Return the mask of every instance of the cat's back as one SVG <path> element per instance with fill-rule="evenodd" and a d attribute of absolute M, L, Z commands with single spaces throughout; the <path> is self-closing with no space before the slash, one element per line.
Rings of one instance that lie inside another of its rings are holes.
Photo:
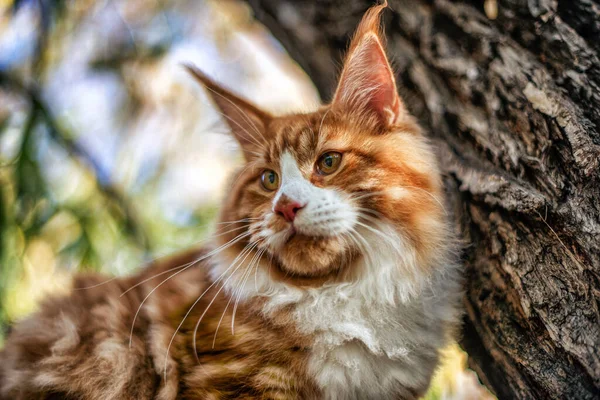
<path fill-rule="evenodd" d="M 208 270 L 203 257 L 207 250 L 195 250 L 165 260 L 153 263 L 133 277 L 112 280 L 99 274 L 83 274 L 75 276 L 69 296 L 48 297 L 41 305 L 38 312 L 18 323 L 13 327 L 0 355 L 0 399 L 74 398 L 107 399 L 111 398 L 130 399 L 153 398 L 157 392 L 159 377 L 155 366 L 159 358 L 164 360 L 163 337 L 173 332 L 169 316 L 194 299 L 206 285 Z"/>

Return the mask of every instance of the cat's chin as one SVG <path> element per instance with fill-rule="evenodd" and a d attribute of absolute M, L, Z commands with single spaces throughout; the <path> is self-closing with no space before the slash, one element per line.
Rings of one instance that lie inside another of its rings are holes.
<path fill-rule="evenodd" d="M 279 270 L 285 274 L 292 277 L 307 278 L 323 278 L 336 274 L 347 265 L 353 259 L 354 251 L 346 248 L 346 244 L 342 237 L 319 237 L 306 235 L 298 232 L 293 232 L 287 239 L 284 245 L 277 251 L 273 255 Z"/>

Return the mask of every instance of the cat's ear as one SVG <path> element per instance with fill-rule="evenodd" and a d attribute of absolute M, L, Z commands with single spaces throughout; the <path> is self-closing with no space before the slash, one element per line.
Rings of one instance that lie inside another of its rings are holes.
<path fill-rule="evenodd" d="M 265 143 L 266 127 L 272 116 L 268 113 L 219 85 L 194 66 L 185 64 L 185 67 L 199 82 L 205 86 L 212 99 L 219 109 L 230 128 L 232 133 L 241 146 L 245 157 L 248 161 L 257 157 L 260 149 L 265 147 Z"/>
<path fill-rule="evenodd" d="M 365 118 L 372 119 L 382 128 L 388 128 L 399 120 L 405 109 L 397 91 L 394 75 L 387 58 L 384 45 L 384 37 L 381 31 L 380 14 L 387 6 L 387 2 L 373 7 L 368 10 L 361 21 L 353 38 L 346 58 L 332 104 L 333 108 Z"/>

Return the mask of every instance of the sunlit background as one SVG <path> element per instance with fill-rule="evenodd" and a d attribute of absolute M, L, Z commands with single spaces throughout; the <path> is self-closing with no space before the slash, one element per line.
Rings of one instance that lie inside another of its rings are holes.
<path fill-rule="evenodd" d="M 70 275 L 79 270 L 96 270 L 112 275 L 127 275 L 149 260 L 197 245 L 209 236 L 228 172 L 240 164 L 241 156 L 226 127 L 201 88 L 186 73 L 180 63 L 193 63 L 218 81 L 274 113 L 314 109 L 319 101 L 317 92 L 304 72 L 294 63 L 267 30 L 255 21 L 248 6 L 237 1 L 199 0 L 95 0 L 60 1 L 54 0 L 0 0 L 0 344 L 9 324 L 35 309 L 38 300 L 67 287 Z M 466 356 L 457 345 L 446 350 L 446 360 L 426 398 L 431 399 L 474 399 L 491 398 L 467 368 Z"/>

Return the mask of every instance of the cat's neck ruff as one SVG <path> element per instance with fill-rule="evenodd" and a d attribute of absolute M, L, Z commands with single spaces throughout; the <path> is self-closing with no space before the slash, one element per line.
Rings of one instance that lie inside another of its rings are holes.
<path fill-rule="evenodd" d="M 438 297 L 434 293 L 446 293 L 444 280 L 439 277 L 419 277 L 416 272 L 425 270 L 416 265 L 417 258 L 412 249 L 390 225 L 381 222 L 377 227 L 379 234 L 370 231 L 362 232 L 365 244 L 370 246 L 368 255 L 361 259 L 363 275 L 354 282 L 330 284 L 315 288 L 299 288 L 286 283 L 272 281 L 266 269 L 258 268 L 256 277 L 249 280 L 239 288 L 240 281 L 230 280 L 228 289 L 247 301 L 259 297 L 264 300 L 263 313 L 267 315 L 285 307 L 300 333 L 314 337 L 308 368 L 327 398 L 360 398 L 378 396 L 399 384 L 410 387 L 421 381 L 426 383 L 437 358 L 437 348 L 445 344 L 446 336 L 440 331 L 432 328 L 441 320 L 454 320 L 457 314 L 454 302 Z M 424 346 L 430 359 L 424 360 L 416 353 L 421 353 Z M 383 241 L 381 234 L 390 239 Z M 216 269 L 213 277 L 220 276 Z M 406 279 L 409 275 L 417 279 Z"/>

